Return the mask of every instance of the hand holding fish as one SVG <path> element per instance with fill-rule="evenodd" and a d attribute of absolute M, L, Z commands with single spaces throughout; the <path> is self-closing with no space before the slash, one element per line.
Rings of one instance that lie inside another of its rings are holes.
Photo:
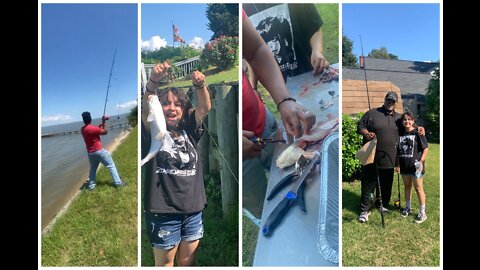
<path fill-rule="evenodd" d="M 198 71 L 194 71 L 192 74 L 192 84 L 197 88 L 203 88 L 205 84 L 205 78 L 204 74 Z"/>
<path fill-rule="evenodd" d="M 155 83 L 160 83 L 160 81 L 167 77 L 169 68 L 171 68 L 170 64 L 166 61 L 165 62 L 157 64 L 152 68 L 150 76 L 150 81 L 154 82 Z"/>
<path fill-rule="evenodd" d="M 308 134 L 310 130 L 315 123 L 316 119 L 315 114 L 310 112 L 301 105 L 293 101 L 289 101 L 287 102 L 283 102 L 279 107 L 280 114 L 287 132 L 293 136 L 297 137 L 301 137 L 304 133 Z"/>

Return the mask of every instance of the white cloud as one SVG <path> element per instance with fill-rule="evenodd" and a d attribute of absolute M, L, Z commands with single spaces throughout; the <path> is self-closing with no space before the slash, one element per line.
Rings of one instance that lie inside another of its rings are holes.
<path fill-rule="evenodd" d="M 72 117 L 69 115 L 55 114 L 57 115 L 46 115 L 41 118 L 42 123 L 51 122 L 62 122 L 70 120 L 72 120 Z"/>
<path fill-rule="evenodd" d="M 158 50 L 163 47 L 166 47 L 167 43 L 166 39 L 162 38 L 159 36 L 153 36 L 148 40 L 144 41 L 143 39 L 141 42 L 141 47 L 143 51 L 153 51 Z"/>
<path fill-rule="evenodd" d="M 121 104 L 117 104 L 116 107 L 118 109 L 126 109 L 133 108 L 136 104 L 137 106 L 137 100 L 131 100 L 133 101 L 129 101 Z"/>
<path fill-rule="evenodd" d="M 200 37 L 195 36 L 191 41 L 190 40 L 189 46 L 197 49 L 202 49 L 204 46 L 204 42 L 202 38 Z"/>

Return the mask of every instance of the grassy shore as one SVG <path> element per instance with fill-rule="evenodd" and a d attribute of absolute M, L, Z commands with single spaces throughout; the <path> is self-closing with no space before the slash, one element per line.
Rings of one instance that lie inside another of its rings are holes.
<path fill-rule="evenodd" d="M 42 236 L 41 249 L 41 260 L 42 266 L 137 266 L 137 218 L 138 214 L 137 207 L 137 168 L 138 128 L 134 128 L 124 142 L 119 145 L 112 155 L 121 178 L 129 185 L 115 190 L 110 172 L 103 166 L 97 174 L 97 188 L 93 191 L 82 191 L 81 195 L 76 198 L 63 216 L 58 219 L 49 233 Z"/>

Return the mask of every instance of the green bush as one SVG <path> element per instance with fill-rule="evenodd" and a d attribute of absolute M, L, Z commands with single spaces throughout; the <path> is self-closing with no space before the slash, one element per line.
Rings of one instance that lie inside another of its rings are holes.
<path fill-rule="evenodd" d="M 239 42 L 238 37 L 221 36 L 206 44 L 202 54 L 201 59 L 204 63 L 215 66 L 221 70 L 227 70 L 233 68 L 238 62 L 238 56 Z"/>
<path fill-rule="evenodd" d="M 362 141 L 362 136 L 357 133 L 357 124 L 364 113 L 359 113 L 353 116 L 345 114 L 342 115 L 342 181 L 352 181 L 359 177 L 361 166 L 361 162 L 355 157 L 356 152 L 360 149 Z"/>

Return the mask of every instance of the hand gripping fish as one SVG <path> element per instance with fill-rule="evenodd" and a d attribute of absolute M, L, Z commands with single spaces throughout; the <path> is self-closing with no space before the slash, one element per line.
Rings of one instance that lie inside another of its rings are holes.
<path fill-rule="evenodd" d="M 151 142 L 149 151 L 145 158 L 141 160 L 141 166 L 142 166 L 155 156 L 160 150 L 164 146 L 173 145 L 173 140 L 167 130 L 166 123 L 162 108 L 159 100 L 157 95 L 151 95 L 148 97 L 149 113 L 147 120 L 149 124 L 151 136 Z"/>
<path fill-rule="evenodd" d="M 317 122 L 312 128 L 309 133 L 301 137 L 295 142 L 293 143 L 282 152 L 277 159 L 276 162 L 277 167 L 282 169 L 291 165 L 295 163 L 301 156 L 305 154 L 307 146 L 313 149 L 308 149 L 308 151 L 314 149 L 316 144 L 322 140 L 330 134 L 332 130 L 338 126 L 339 121 L 338 116 L 326 122 Z"/>

